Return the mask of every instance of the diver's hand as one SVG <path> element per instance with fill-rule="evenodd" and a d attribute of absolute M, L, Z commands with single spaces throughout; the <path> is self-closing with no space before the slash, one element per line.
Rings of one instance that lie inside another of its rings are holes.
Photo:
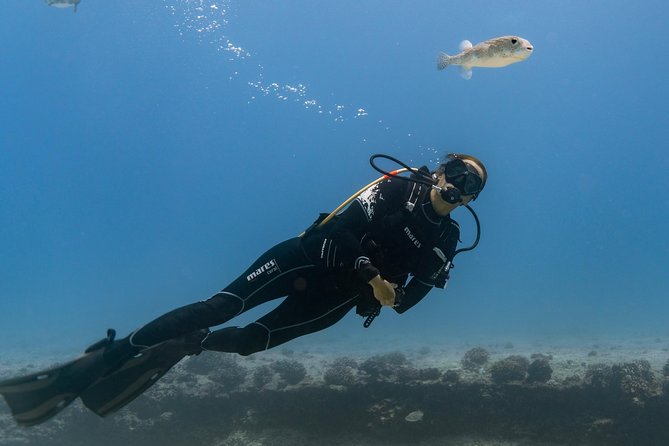
<path fill-rule="evenodd" d="M 374 295 L 377 300 L 384 306 L 394 306 L 396 296 L 395 292 L 395 288 L 397 288 L 397 284 L 391 283 L 383 279 L 378 275 L 367 282 L 372 286 Z"/>

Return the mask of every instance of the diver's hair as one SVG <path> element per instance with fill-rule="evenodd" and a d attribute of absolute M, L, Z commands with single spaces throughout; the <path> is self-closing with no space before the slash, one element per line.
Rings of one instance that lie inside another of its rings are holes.
<path fill-rule="evenodd" d="M 437 177 L 438 177 L 444 173 L 446 164 L 450 161 L 456 159 L 466 160 L 471 162 L 479 167 L 483 174 L 482 191 L 488 179 L 488 174 L 484 164 L 477 158 L 471 155 L 452 153 L 448 153 L 444 158 L 444 162 L 431 173 Z"/>

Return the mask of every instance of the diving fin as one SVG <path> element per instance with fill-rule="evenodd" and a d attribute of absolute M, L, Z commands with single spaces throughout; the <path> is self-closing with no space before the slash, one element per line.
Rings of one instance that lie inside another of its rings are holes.
<path fill-rule="evenodd" d="M 103 358 L 105 347 L 113 342 L 115 334 L 114 330 L 109 330 L 107 338 L 89 347 L 81 357 L 59 366 L 43 371 L 24 376 L 11 379 L 0 382 L 0 393 L 4 398 L 10 408 L 13 417 L 19 425 L 29 426 L 39 424 L 48 420 L 60 412 L 79 396 L 83 391 L 104 374 L 110 368 Z"/>
<path fill-rule="evenodd" d="M 101 417 L 107 416 L 117 411 L 134 400 L 154 384 L 182 359 L 188 355 L 199 354 L 203 349 L 199 346 L 209 333 L 209 330 L 199 330 L 183 337 L 169 340 L 141 351 L 116 370 L 100 379 L 82 393 L 81 398 L 86 407 Z"/>

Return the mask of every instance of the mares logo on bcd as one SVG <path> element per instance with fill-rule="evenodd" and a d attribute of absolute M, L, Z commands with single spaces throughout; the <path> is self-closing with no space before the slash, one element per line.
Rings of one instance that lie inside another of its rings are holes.
<path fill-rule="evenodd" d="M 247 281 L 251 281 L 259 276 L 264 273 L 269 275 L 275 272 L 279 272 L 280 269 L 275 259 L 272 259 L 263 265 L 247 276 Z"/>

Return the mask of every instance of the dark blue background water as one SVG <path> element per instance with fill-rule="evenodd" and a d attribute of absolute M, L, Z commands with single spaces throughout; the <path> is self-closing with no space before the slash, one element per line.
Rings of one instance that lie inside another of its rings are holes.
<path fill-rule="evenodd" d="M 387 152 L 415 165 L 430 164 L 449 150 L 480 156 L 491 175 L 486 190 L 474 204 L 484 225 L 480 248 L 457 258 L 448 292 L 433 291 L 423 303 L 400 318 L 386 311 L 366 333 L 353 313 L 326 335 L 354 339 L 400 333 L 455 338 L 480 334 L 493 337 L 632 333 L 658 336 L 667 334 L 669 182 L 667 56 L 669 8 L 663 1 L 524 2 L 362 1 L 312 2 L 176 1 L 155 2 L 83 0 L 78 10 L 50 8 L 38 0 L 4 0 L 0 16 L 0 343 L 4 349 L 52 347 L 78 350 L 112 326 L 124 333 L 169 309 L 207 297 L 223 287 L 268 246 L 301 232 L 320 212 L 330 210 L 376 176 L 366 162 L 371 153 Z M 508 33 L 523 36 L 536 46 L 529 60 L 502 69 L 476 69 L 470 82 L 459 77 L 457 69 L 435 70 L 438 51 L 456 53 L 460 40 L 480 41 Z M 473 223 L 467 212 L 457 211 L 465 244 L 473 239 Z"/>

